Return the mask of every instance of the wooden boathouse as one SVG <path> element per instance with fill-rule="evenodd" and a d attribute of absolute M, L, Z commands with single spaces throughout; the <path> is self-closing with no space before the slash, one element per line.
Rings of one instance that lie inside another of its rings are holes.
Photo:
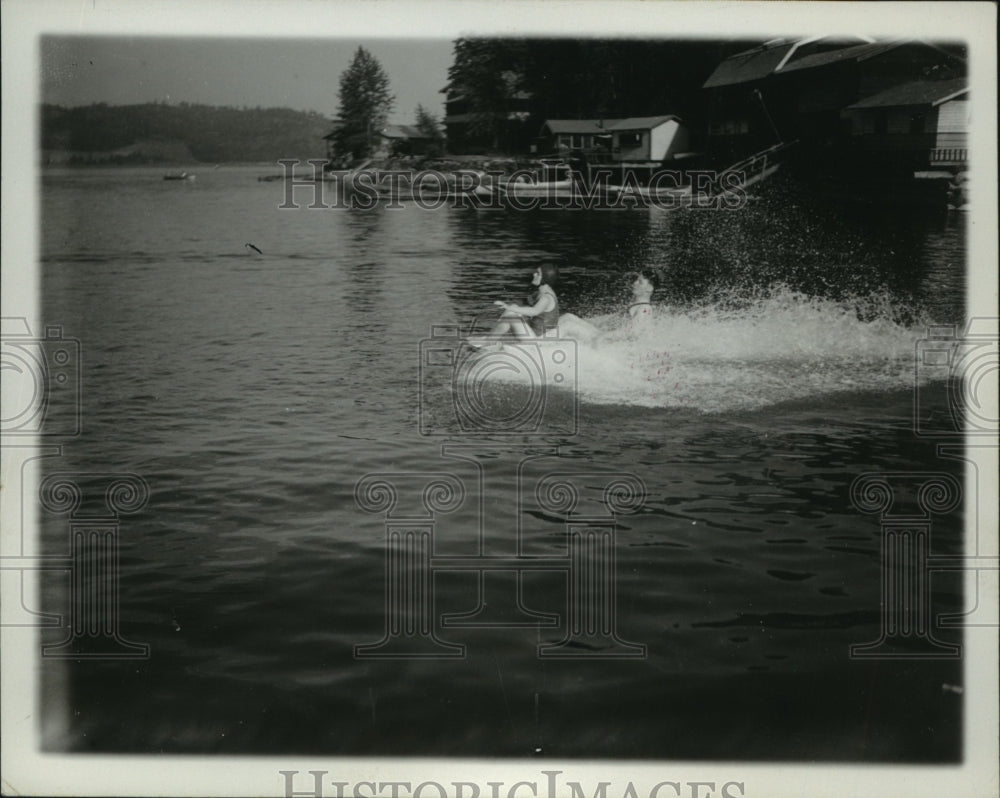
<path fill-rule="evenodd" d="M 806 148 L 851 143 L 853 134 L 841 111 L 873 96 L 919 80 L 935 81 L 966 77 L 966 61 L 957 53 L 926 42 L 914 40 L 853 42 L 843 39 L 818 38 L 795 41 L 779 39 L 731 57 L 720 64 L 703 86 L 706 92 L 706 148 L 724 159 L 752 152 L 777 141 L 796 139 Z"/>
<path fill-rule="evenodd" d="M 893 163 L 902 171 L 920 181 L 937 181 L 937 193 L 946 195 L 948 204 L 959 208 L 966 203 L 965 191 L 968 166 L 968 131 L 970 120 L 969 86 L 965 77 L 941 80 L 917 80 L 887 89 L 848 106 L 841 114 L 851 131 L 851 152 L 856 163 L 874 171 L 887 161 Z"/>

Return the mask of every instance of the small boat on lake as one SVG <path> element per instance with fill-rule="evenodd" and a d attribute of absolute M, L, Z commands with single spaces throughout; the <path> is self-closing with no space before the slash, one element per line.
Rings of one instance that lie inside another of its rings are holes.
<path fill-rule="evenodd" d="M 196 175 L 188 173 L 185 171 L 178 173 L 168 173 L 163 176 L 163 180 L 188 181 L 193 181 L 196 179 Z"/>
<path fill-rule="evenodd" d="M 541 175 L 531 174 L 526 170 L 520 170 L 508 178 L 481 182 L 475 189 L 475 193 L 483 198 L 496 194 L 503 195 L 513 195 L 520 198 L 541 197 L 572 196 L 574 185 L 571 170 L 567 164 L 545 164 Z M 550 176 L 555 179 L 543 179 Z"/>

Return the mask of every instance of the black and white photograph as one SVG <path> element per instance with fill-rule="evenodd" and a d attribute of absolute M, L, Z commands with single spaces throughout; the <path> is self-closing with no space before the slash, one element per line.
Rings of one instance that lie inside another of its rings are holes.
<path fill-rule="evenodd" d="M 996 5 L 983 3 L 549 2 L 38 3 L 3 3 L 2 623 L 3 795 L 241 795 L 392 798 L 760 798 L 783 796 L 989 796 L 998 788 L 998 405 Z"/>

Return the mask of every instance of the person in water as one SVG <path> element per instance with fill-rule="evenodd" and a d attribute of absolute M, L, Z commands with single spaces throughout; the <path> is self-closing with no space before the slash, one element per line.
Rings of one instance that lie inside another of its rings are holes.
<path fill-rule="evenodd" d="M 632 295 L 624 325 L 616 330 L 602 330 L 593 324 L 571 313 L 563 314 L 559 319 L 558 325 L 561 335 L 581 341 L 592 342 L 601 339 L 615 339 L 631 337 L 637 334 L 639 330 L 647 324 L 652 317 L 652 309 L 651 298 L 658 282 L 656 273 L 649 269 L 640 269 L 634 276 L 631 286 Z"/>
<path fill-rule="evenodd" d="M 550 337 L 558 335 L 559 311 L 559 303 L 553 287 L 558 279 L 558 267 L 546 263 L 535 270 L 532 277 L 532 285 L 538 289 L 530 296 L 526 305 L 520 305 L 498 301 L 494 303 L 504 311 L 492 330 L 485 338 L 494 339 L 511 334 L 519 339 L 531 339 L 541 337 Z M 469 339 L 473 345 L 483 342 L 482 338 Z"/>

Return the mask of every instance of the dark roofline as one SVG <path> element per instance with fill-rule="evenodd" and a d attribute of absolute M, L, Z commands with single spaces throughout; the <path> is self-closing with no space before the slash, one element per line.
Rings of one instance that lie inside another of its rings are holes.
<path fill-rule="evenodd" d="M 723 60 L 745 57 L 782 46 L 794 44 L 800 40 L 787 37 L 780 37 L 766 41 L 761 44 L 743 51 L 733 54 Z"/>
<path fill-rule="evenodd" d="M 911 38 L 896 39 L 870 43 L 808 56 L 790 63 L 777 74 L 819 67 L 851 61 L 861 62 L 881 56 L 900 47 L 915 45 L 930 48 L 943 55 L 950 60 L 966 63 L 966 59 L 947 51 L 933 43 L 921 39 Z"/>
<path fill-rule="evenodd" d="M 964 77 L 943 81 L 917 80 L 887 89 L 862 99 L 846 108 L 845 110 L 868 110 L 866 109 L 937 106 L 969 92 L 969 85 Z"/>
<path fill-rule="evenodd" d="M 782 69 L 779 74 L 853 61 L 861 62 L 884 54 L 906 44 L 913 43 L 912 40 L 896 40 L 865 44 L 814 54 L 792 61 Z"/>
<path fill-rule="evenodd" d="M 648 129 L 652 129 L 670 121 L 682 122 L 681 118 L 672 114 L 664 114 L 664 115 L 644 117 L 630 117 L 616 121 L 612 127 L 613 131 L 626 131 Z"/>
<path fill-rule="evenodd" d="M 799 57 L 792 55 L 802 46 L 818 40 L 834 38 L 848 38 L 827 36 L 793 40 L 776 39 L 757 47 L 731 56 L 720 63 L 702 86 L 707 89 L 750 83 L 778 75 L 854 61 L 859 62 L 877 57 L 905 45 L 919 45 L 934 49 L 950 60 L 965 62 L 964 59 L 930 42 L 914 38 L 902 38 L 860 43 Z"/>
<path fill-rule="evenodd" d="M 795 45 L 795 41 L 772 40 L 773 42 L 730 56 L 719 63 L 702 85 L 703 89 L 708 89 L 743 84 L 763 79 L 771 75 L 776 67 Z"/>
<path fill-rule="evenodd" d="M 656 116 L 641 117 L 586 119 L 548 119 L 543 122 L 541 130 L 548 128 L 553 135 L 580 135 L 609 134 L 613 132 L 640 130 L 651 130 L 670 121 L 682 122 L 681 118 L 672 114 L 664 114 Z M 558 127 L 567 129 L 552 130 L 552 123 L 557 123 Z"/>

